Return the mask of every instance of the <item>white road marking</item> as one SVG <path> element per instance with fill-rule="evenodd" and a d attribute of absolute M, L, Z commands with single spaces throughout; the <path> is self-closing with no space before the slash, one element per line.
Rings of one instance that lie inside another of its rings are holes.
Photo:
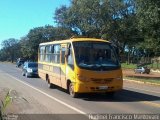
<path fill-rule="evenodd" d="M 84 112 L 66 103 L 48 94 L 30 85 L 14 77 L 7 73 L 5 73 L 5 74 L 14 79 L 18 81 L 19 82 L 23 83 L 23 84 L 28 86 L 37 91 L 41 93 L 54 100 L 59 103 L 60 103 L 65 106 L 81 114 L 87 115 L 85 114 L 88 114 Z"/>
<path fill-rule="evenodd" d="M 66 103 L 48 94 L 30 85 L 22 81 L 21 80 L 14 77 L 7 73 L 5 73 L 5 74 L 14 79 L 17 80 L 17 81 L 22 83 L 26 85 L 39 92 L 56 101 L 62 104 L 63 105 L 64 105 L 73 110 L 81 114 L 87 115 L 85 114 L 88 114 L 84 112 Z M 123 87 L 127 89 L 132 89 L 144 91 L 155 93 L 158 93 L 159 95 L 160 92 L 154 91 L 143 89 L 136 88 L 130 87 Z M 143 101 L 139 103 L 141 103 L 148 104 L 154 106 L 152 105 L 159 107 L 160 107 L 160 104 L 155 103 L 146 101 Z"/>
<path fill-rule="evenodd" d="M 160 92 L 156 91 L 149 90 L 136 88 L 130 87 L 125 87 L 123 88 L 132 89 L 139 90 L 149 92 L 156 93 L 160 94 Z"/>

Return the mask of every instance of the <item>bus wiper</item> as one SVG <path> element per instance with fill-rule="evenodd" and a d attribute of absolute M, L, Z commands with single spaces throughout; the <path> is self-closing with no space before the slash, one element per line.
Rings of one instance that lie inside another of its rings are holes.
<path fill-rule="evenodd" d="M 97 69 L 103 67 L 100 65 L 94 64 L 96 65 L 91 66 L 91 68 Z"/>

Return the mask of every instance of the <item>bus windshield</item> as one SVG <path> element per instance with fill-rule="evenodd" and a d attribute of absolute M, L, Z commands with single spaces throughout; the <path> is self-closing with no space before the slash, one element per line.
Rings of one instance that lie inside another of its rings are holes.
<path fill-rule="evenodd" d="M 92 70 L 101 71 L 110 70 L 114 70 L 119 68 L 120 66 L 118 59 L 118 58 L 115 51 L 111 45 L 109 44 L 111 43 L 103 42 L 85 41 L 79 41 L 77 42 L 73 42 L 73 45 L 75 53 L 75 59 L 78 66 L 83 69 Z"/>

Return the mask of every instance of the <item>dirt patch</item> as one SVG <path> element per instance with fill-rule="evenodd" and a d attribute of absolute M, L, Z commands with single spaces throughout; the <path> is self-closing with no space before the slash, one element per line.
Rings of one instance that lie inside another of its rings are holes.
<path fill-rule="evenodd" d="M 149 73 L 151 74 L 144 74 L 136 73 L 136 75 L 133 69 L 123 69 L 122 72 L 123 72 L 123 76 L 126 77 L 131 77 L 144 78 L 158 79 L 160 80 L 160 73 L 152 72 Z"/>
<path fill-rule="evenodd" d="M 11 114 L 16 113 L 20 111 L 22 111 L 21 107 L 24 103 L 28 103 L 26 99 L 22 97 L 21 98 L 21 94 L 15 90 L 11 90 L 8 88 L 0 88 L 0 102 L 1 100 L 0 105 L 2 108 L 2 101 L 4 105 L 5 103 L 5 98 L 7 95 L 9 91 L 9 96 L 11 99 L 11 100 L 4 110 L 4 113 L 7 114 Z"/>

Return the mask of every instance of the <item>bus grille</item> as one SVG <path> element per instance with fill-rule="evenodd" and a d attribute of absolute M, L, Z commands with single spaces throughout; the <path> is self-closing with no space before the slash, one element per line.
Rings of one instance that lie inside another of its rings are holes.
<path fill-rule="evenodd" d="M 95 78 L 91 78 L 91 79 L 94 83 L 101 84 L 106 84 L 112 82 L 113 78 L 100 79 Z"/>

